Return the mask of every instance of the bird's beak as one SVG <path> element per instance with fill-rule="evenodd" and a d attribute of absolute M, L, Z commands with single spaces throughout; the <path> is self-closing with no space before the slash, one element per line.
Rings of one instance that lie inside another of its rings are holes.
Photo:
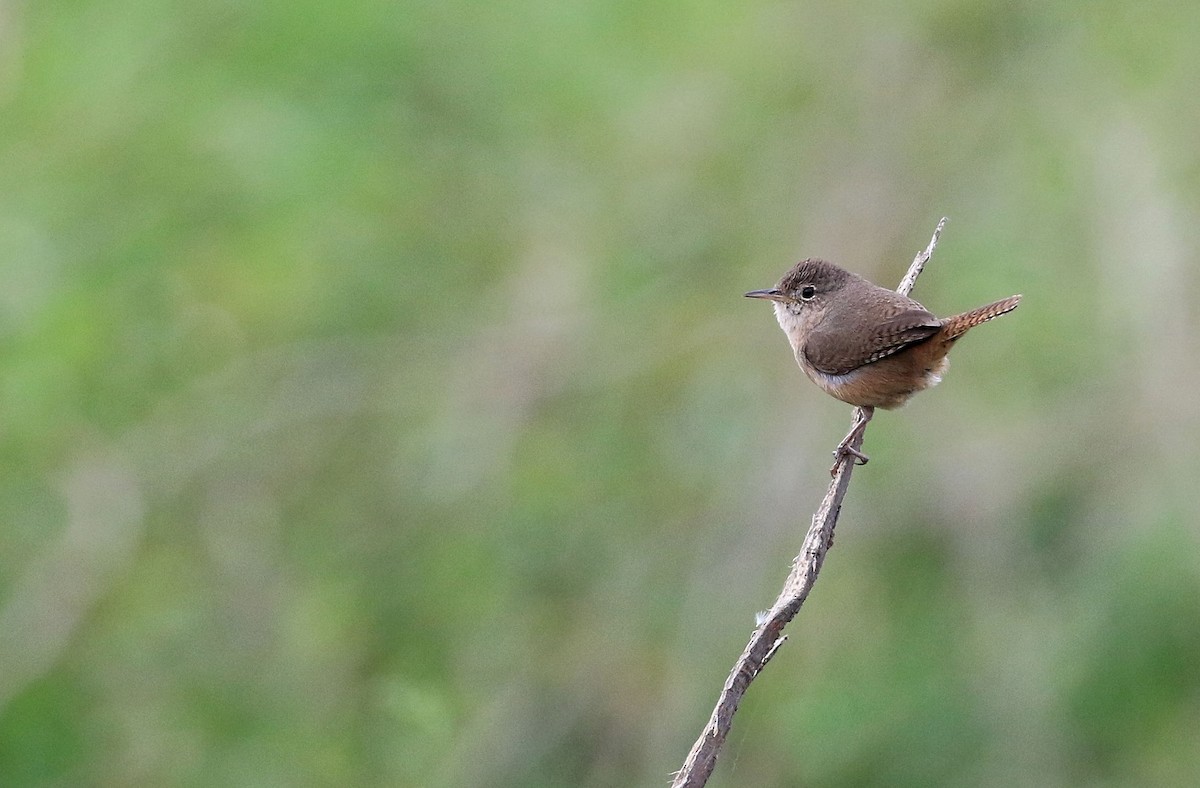
<path fill-rule="evenodd" d="M 784 300 L 784 293 L 776 288 L 751 291 L 746 293 L 744 297 L 764 299 L 775 301 L 780 301 Z"/>

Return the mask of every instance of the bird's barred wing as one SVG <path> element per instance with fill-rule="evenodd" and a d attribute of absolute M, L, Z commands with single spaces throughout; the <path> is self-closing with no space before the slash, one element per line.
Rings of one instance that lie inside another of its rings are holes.
<path fill-rule="evenodd" d="M 939 331 L 941 323 L 935 316 L 913 301 L 912 306 L 904 305 L 887 315 L 869 331 L 864 332 L 853 318 L 840 320 L 833 316 L 825 320 L 811 332 L 805 344 L 804 353 L 813 367 L 826 374 L 842 375 L 864 365 L 884 358 L 929 338 Z"/>

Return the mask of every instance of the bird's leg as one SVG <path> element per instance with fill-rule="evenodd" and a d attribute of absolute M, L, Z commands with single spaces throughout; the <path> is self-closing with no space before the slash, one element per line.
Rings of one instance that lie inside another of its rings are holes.
<path fill-rule="evenodd" d="M 852 458 L 860 465 L 865 464 L 870 458 L 857 449 L 853 448 L 851 444 L 860 439 L 867 424 L 873 416 L 874 408 L 869 406 L 856 409 L 855 423 L 833 453 L 836 461 L 830 470 L 831 476 L 836 475 L 838 469 L 847 458 Z"/>

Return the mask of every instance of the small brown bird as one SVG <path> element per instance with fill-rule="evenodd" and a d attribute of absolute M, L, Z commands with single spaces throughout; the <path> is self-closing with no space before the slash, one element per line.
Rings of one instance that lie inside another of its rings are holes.
<path fill-rule="evenodd" d="M 791 343 L 798 365 L 812 381 L 835 398 L 864 409 L 865 419 L 857 423 L 836 450 L 833 474 L 848 455 L 865 464 L 868 458 L 849 444 L 861 434 L 876 407 L 891 409 L 901 407 L 914 394 L 939 383 L 949 364 L 947 354 L 955 342 L 971 328 L 1015 309 L 1022 298 L 1017 295 L 941 320 L 913 299 L 874 284 L 827 261 L 807 258 L 788 271 L 774 288 L 749 292 L 744 295 L 773 301 L 777 320 Z"/>

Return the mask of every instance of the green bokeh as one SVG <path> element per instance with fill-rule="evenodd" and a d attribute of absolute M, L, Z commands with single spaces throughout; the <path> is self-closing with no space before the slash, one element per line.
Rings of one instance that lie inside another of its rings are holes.
<path fill-rule="evenodd" d="M 1200 783 L 1200 450 L 1200 353 L 1200 147 L 1200 6 L 989 2 L 863 3 L 185 3 L 118 1 L 0 5 L 0 785 L 657 786 L 681 765 L 754 621 L 775 597 L 825 485 L 830 450 L 849 423 L 849 410 L 803 380 L 767 307 L 740 294 L 770 284 L 797 258 L 820 255 L 893 286 L 943 214 L 952 219 L 914 295 L 941 315 L 1022 291 L 1021 310 L 971 334 L 941 387 L 874 421 L 823 576 L 779 653 L 748 694 L 711 786 L 1184 785 Z"/>

